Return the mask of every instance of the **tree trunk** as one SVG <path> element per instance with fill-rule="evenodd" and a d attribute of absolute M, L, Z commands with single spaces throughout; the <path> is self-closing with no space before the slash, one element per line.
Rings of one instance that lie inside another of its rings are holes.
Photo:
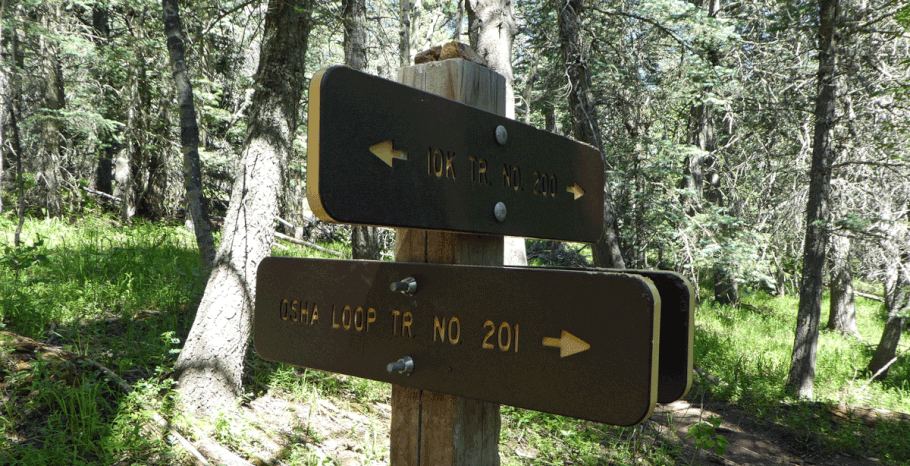
<path fill-rule="evenodd" d="M 20 247 L 20 237 L 24 222 L 25 211 L 24 186 L 22 160 L 23 159 L 19 126 L 21 111 L 21 78 L 18 71 L 22 68 L 23 59 L 20 53 L 18 32 L 12 28 L 8 33 L 9 37 L 8 46 L 10 69 L 10 73 L 7 77 L 11 99 L 0 102 L 3 105 L 7 107 L 9 120 L 10 140 L 8 145 L 12 154 L 16 160 L 16 171 L 18 190 L 18 221 L 13 238 L 14 247 Z M 21 19 L 19 15 L 21 10 L 17 9 L 14 14 L 17 24 Z"/>
<path fill-rule="evenodd" d="M 298 123 L 301 96 L 305 86 L 305 58 L 311 23 L 312 0 L 270 0 L 266 15 L 260 60 L 251 102 L 247 136 L 232 190 L 231 199 L 215 264 L 188 338 L 176 364 L 182 399 L 189 410 L 202 415 L 211 415 L 222 409 L 232 409 L 241 390 L 241 378 L 250 336 L 257 268 L 262 259 L 269 254 L 274 237 L 274 218 L 277 212 L 280 182 Z"/>
<path fill-rule="evenodd" d="M 356 70 L 364 70 L 368 63 L 366 51 L 366 11 L 365 0 L 342 0 L 342 18 L 344 29 L 344 41 L 345 65 Z M 358 226 L 352 226 L 352 259 L 380 260 L 381 248 L 378 227 Z"/>
<path fill-rule="evenodd" d="M 0 60 L 0 215 L 3 211 L 2 192 L 2 184 L 4 172 L 4 150 L 5 150 L 3 129 L 5 128 L 8 118 L 7 113 L 9 97 L 9 72 L 7 68 L 5 60 Z M 3 21 L 0 20 L 0 57 L 7 55 L 5 48 L 5 36 L 3 28 Z M 2 0 L 0 3 L 0 19 L 6 17 L 6 12 L 7 0 Z"/>
<path fill-rule="evenodd" d="M 814 114 L 815 121 L 809 191 L 808 195 L 800 296 L 791 364 L 786 385 L 788 391 L 798 397 L 812 399 L 814 395 L 814 383 L 823 283 L 823 275 L 826 258 L 828 235 L 831 166 L 835 157 L 833 133 L 835 122 L 837 50 L 838 42 L 836 24 L 839 11 L 838 0 L 819 0 L 820 7 L 818 92 Z"/>
<path fill-rule="evenodd" d="M 466 2 L 468 17 L 468 36 L 471 42 L 471 47 L 486 61 L 489 68 L 506 78 L 506 118 L 515 118 L 515 101 L 513 83 L 514 79 L 512 71 L 512 43 L 518 30 L 512 11 L 512 2 L 507 0 L 470 0 Z M 508 236 L 505 241 L 503 262 L 507 265 L 528 265 L 528 258 L 524 239 Z"/>
<path fill-rule="evenodd" d="M 107 194 L 113 194 L 113 161 L 116 150 L 116 143 L 114 135 L 111 130 L 105 129 L 99 134 L 100 144 L 98 155 L 98 162 L 95 169 L 95 176 L 94 189 Z M 95 4 L 92 10 L 92 26 L 95 36 L 94 41 L 100 52 L 106 49 L 109 45 L 110 31 L 108 5 Z M 115 111 L 115 103 L 117 99 L 112 81 L 108 73 L 96 72 L 95 75 L 102 87 L 102 108 L 101 112 L 103 117 L 110 120 L 116 120 Z M 99 54 L 104 55 L 104 51 Z"/>
<path fill-rule="evenodd" d="M 121 214 L 124 219 L 129 219 L 138 214 L 144 197 L 146 184 L 142 180 L 144 162 L 147 157 L 145 153 L 149 145 L 148 111 L 151 106 L 151 98 L 147 84 L 146 61 L 142 47 L 133 47 L 132 68 L 128 74 L 127 86 L 128 92 L 126 123 L 124 132 L 125 144 L 121 149 L 114 162 L 114 177 L 116 184 L 115 195 L 121 198 Z M 133 27 L 132 32 L 136 41 L 144 40 L 143 29 Z"/>
<path fill-rule="evenodd" d="M 889 311 L 881 339 L 868 366 L 869 371 L 873 374 L 877 374 L 876 379 L 881 380 L 888 376 L 888 367 L 895 356 L 907 318 L 905 314 L 909 305 L 907 286 L 909 285 L 906 273 L 902 273 L 899 259 L 890 262 L 887 267 L 884 286 L 885 305 Z M 904 267 L 910 267 L 910 260 L 909 262 Z"/>
<path fill-rule="evenodd" d="M 185 59 L 185 49 L 182 26 L 179 14 L 179 5 L 177 0 L 162 0 L 165 34 L 178 96 L 180 111 L 181 145 L 183 152 L 183 174 L 186 193 L 187 213 L 192 222 L 201 261 L 206 270 L 211 270 L 214 261 L 215 248 L 210 219 L 202 188 L 201 164 L 198 150 L 199 142 L 199 132 L 195 112 L 193 91 L 188 75 Z"/>
<path fill-rule="evenodd" d="M 833 251 L 833 276 L 830 283 L 830 308 L 828 321 L 826 329 L 835 330 L 846 336 L 851 336 L 861 340 L 857 325 L 852 273 L 852 269 L 849 262 L 850 238 L 843 236 L 836 236 L 832 239 Z"/>
<path fill-rule="evenodd" d="M 506 99 L 505 116 L 510 119 L 515 117 L 512 60 L 513 40 L 517 30 L 513 15 L 512 2 L 508 0 L 468 0 L 466 4 L 470 45 L 486 62 L 489 68 L 505 77 L 506 88 L 505 93 Z M 524 239 L 515 237 L 505 237 L 504 260 L 505 265 L 527 265 L 527 257 Z"/>
<path fill-rule="evenodd" d="M 600 151 L 605 161 L 605 168 L 611 165 L 606 159 L 599 123 L 598 113 L 590 91 L 591 83 L 587 61 L 588 57 L 586 47 L 580 33 L 581 28 L 580 17 L 582 10 L 582 0 L 568 0 L 558 4 L 559 39 L 564 63 L 569 81 L 569 105 L 573 123 L 573 133 L 576 139 L 592 145 Z M 608 268 L 624 268 L 625 264 L 621 251 L 617 222 L 611 187 L 608 181 L 610 177 L 606 175 L 604 189 L 604 231 L 602 237 L 592 245 L 593 258 L 596 266 Z"/>
<path fill-rule="evenodd" d="M 910 307 L 910 253 L 906 249 L 907 240 L 906 229 L 898 222 L 891 222 L 885 229 L 886 235 L 882 245 L 885 257 L 884 290 L 884 301 L 888 314 L 881 339 L 869 364 L 869 370 L 873 375 L 878 373 L 875 379 L 884 379 L 888 373 L 888 368 L 896 354 L 897 348 L 907 319 L 906 315 Z"/>
<path fill-rule="evenodd" d="M 44 84 L 41 113 L 41 142 L 38 159 L 38 170 L 36 178 L 46 211 L 48 217 L 59 216 L 62 212 L 60 180 L 60 165 L 63 158 L 64 140 L 62 132 L 63 124 L 59 111 L 65 107 L 64 86 L 62 68 L 59 56 L 59 45 L 45 37 L 41 38 L 42 71 Z M 47 8 L 54 10 L 44 12 L 43 19 L 45 30 L 52 31 L 60 15 L 59 5 L 48 5 Z"/>
<path fill-rule="evenodd" d="M 411 25 L 410 0 L 399 0 L 399 57 L 400 67 L 405 67 L 410 65 L 410 31 Z"/>

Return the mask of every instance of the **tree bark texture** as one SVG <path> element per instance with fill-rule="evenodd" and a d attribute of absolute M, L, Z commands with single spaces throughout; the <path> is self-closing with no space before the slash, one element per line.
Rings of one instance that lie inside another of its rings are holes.
<path fill-rule="evenodd" d="M 200 259 L 205 269 L 210 270 L 215 259 L 215 248 L 211 224 L 202 188 L 201 163 L 198 149 L 199 145 L 199 132 L 194 104 L 194 94 L 189 78 L 185 58 L 185 48 L 182 25 L 180 20 L 178 0 L 162 0 L 165 34 L 180 107 L 180 134 L 183 157 L 183 176 L 186 195 L 187 213 L 192 218 L 193 228 L 200 255 Z"/>
<path fill-rule="evenodd" d="M 40 190 L 47 216 L 59 216 L 62 212 L 62 206 L 60 182 L 60 165 L 63 158 L 64 140 L 62 132 L 63 124 L 59 111 L 65 107 L 65 99 L 62 66 L 59 55 L 59 44 L 46 37 L 41 38 L 42 72 L 44 81 L 41 114 L 41 144 L 39 152 L 36 180 Z M 43 25 L 48 31 L 53 30 L 58 21 L 60 5 L 46 5 L 50 11 L 45 11 L 43 17 Z"/>
<path fill-rule="evenodd" d="M 399 61 L 400 67 L 405 67 L 411 65 L 410 52 L 410 39 L 411 17 L 410 0 L 399 0 Z"/>
<path fill-rule="evenodd" d="M 890 364 L 891 360 L 895 357 L 897 348 L 900 341 L 902 332 L 906 324 L 907 317 L 904 315 L 910 305 L 906 288 L 910 284 L 901 272 L 898 264 L 889 265 L 886 275 L 884 286 L 885 298 L 888 314 L 881 339 L 868 366 L 870 373 L 874 374 L 879 373 L 875 379 L 884 379 L 888 374 L 888 369 L 884 367 Z"/>
<path fill-rule="evenodd" d="M 8 145 L 13 156 L 16 160 L 16 173 L 18 189 L 18 204 L 17 209 L 18 221 L 13 238 L 14 247 L 19 247 L 21 243 L 20 236 L 24 224 L 25 208 L 23 170 L 22 161 L 23 157 L 19 125 L 21 110 L 21 80 L 19 72 L 22 62 L 18 33 L 14 28 L 7 33 L 9 37 L 8 44 L 9 61 L 10 65 L 8 78 L 9 93 L 11 98 L 0 103 L 6 107 L 9 119 L 10 139 Z M 19 16 L 21 10 L 17 9 L 15 14 L 17 22 L 21 20 Z"/>
<path fill-rule="evenodd" d="M 512 60 L 512 45 L 517 29 L 513 14 L 512 2 L 508 0 L 465 0 L 468 17 L 468 33 L 471 47 L 486 61 L 488 67 L 505 77 L 506 87 L 506 108 L 505 117 L 514 118 L 514 100 Z"/>
<path fill-rule="evenodd" d="M 111 130 L 105 129 L 98 135 L 101 142 L 98 157 L 98 162 L 95 169 L 94 189 L 107 194 L 113 194 L 113 161 L 116 149 L 116 143 L 115 138 Z M 95 36 L 94 41 L 102 56 L 105 50 L 109 47 L 110 30 L 108 5 L 95 4 L 92 10 L 92 27 Z M 95 72 L 95 77 L 102 85 L 102 117 L 111 120 L 119 119 L 114 113 L 116 97 L 112 80 L 105 72 Z"/>
<path fill-rule="evenodd" d="M 232 409 L 241 390 L 244 357 L 249 344 L 257 268 L 262 259 L 270 254 L 282 177 L 297 126 L 301 97 L 306 83 L 305 60 L 311 23 L 312 0 L 269 0 L 259 64 L 251 103 L 248 130 L 241 159 L 232 189 L 231 199 L 215 264 L 188 338 L 176 364 L 183 402 L 190 411 L 204 415 L 211 415 L 222 409 Z"/>
<path fill-rule="evenodd" d="M 846 336 L 850 336 L 861 339 L 858 329 L 856 317 L 855 300 L 853 285 L 852 267 L 849 262 L 850 240 L 847 236 L 834 236 L 832 240 L 833 264 L 832 277 L 830 281 L 830 305 L 828 323 L 826 329 L 837 331 Z"/>
<path fill-rule="evenodd" d="M 342 20 L 344 28 L 344 41 L 345 63 L 348 67 L 357 70 L 364 70 L 368 66 L 366 43 L 367 39 L 366 28 L 366 11 L 365 0 L 342 0 Z M 381 247 L 378 228 L 374 227 L 357 225 L 352 227 L 352 259 L 358 259 L 379 260 L 381 253 Z"/>
<path fill-rule="evenodd" d="M 512 54 L 513 41 L 517 30 L 513 14 L 512 2 L 508 0 L 466 0 L 465 5 L 468 13 L 470 46 L 486 61 L 488 67 L 505 78 L 505 117 L 515 118 L 513 79 Z M 515 237 L 505 237 L 504 261 L 505 265 L 527 265 L 527 257 L 524 239 Z"/>
<path fill-rule="evenodd" d="M 598 115 L 590 90 L 591 84 L 587 60 L 587 51 L 581 35 L 582 0 L 570 0 L 559 3 L 557 10 L 560 45 L 570 87 L 568 95 L 570 111 L 573 123 L 573 134 L 577 140 L 593 145 L 605 156 Z M 604 190 L 604 231 L 602 237 L 592 245 L 592 249 L 595 266 L 609 268 L 625 268 L 625 263 L 621 251 L 614 203 L 609 181 L 605 181 Z M 605 168 L 610 165 L 605 158 Z"/>
<path fill-rule="evenodd" d="M 906 247 L 906 229 L 901 227 L 896 221 L 886 228 L 886 238 L 883 242 L 883 249 L 885 253 L 884 282 L 884 301 L 888 313 L 881 339 L 868 366 L 869 371 L 874 374 L 881 372 L 876 378 L 883 379 L 889 374 L 887 367 L 895 356 L 900 339 L 907 320 L 906 314 L 910 309 L 910 254 L 902 246 Z"/>
<path fill-rule="evenodd" d="M 820 7 L 818 91 L 814 113 L 815 120 L 809 190 L 808 194 L 800 295 L 791 364 L 786 385 L 788 391 L 800 398 L 812 399 L 814 395 L 814 384 L 823 284 L 823 274 L 827 254 L 831 168 L 835 155 L 833 134 L 835 122 L 837 55 L 838 40 L 836 26 L 839 9 L 838 0 L 819 0 Z"/>
<path fill-rule="evenodd" d="M 9 72 L 7 68 L 6 61 L 0 59 L 0 215 L 3 211 L 2 192 L 2 183 L 4 172 L 4 152 L 5 150 L 3 130 L 6 126 L 8 119 L 7 113 L 9 97 Z M 5 32 L 3 28 L 3 21 L 0 20 L 0 56 L 6 56 L 5 43 Z M 2 0 L 0 3 L 0 19 L 6 17 L 7 0 Z"/>
<path fill-rule="evenodd" d="M 151 106 L 151 97 L 145 84 L 147 78 L 145 56 L 141 47 L 134 47 L 131 68 L 127 81 L 128 95 L 126 114 L 125 144 L 121 149 L 114 161 L 114 177 L 116 184 L 115 195 L 121 198 L 121 214 L 124 219 L 130 219 L 138 213 L 144 192 L 144 185 L 142 181 L 142 171 L 149 134 L 147 111 Z M 133 33 L 136 40 L 141 40 L 143 33 L 137 27 Z"/>

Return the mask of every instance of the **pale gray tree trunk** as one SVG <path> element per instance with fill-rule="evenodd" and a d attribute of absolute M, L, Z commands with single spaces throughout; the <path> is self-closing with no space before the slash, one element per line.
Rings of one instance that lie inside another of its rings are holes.
<path fill-rule="evenodd" d="M 399 61 L 400 67 L 405 67 L 410 65 L 410 41 L 411 17 L 410 0 L 399 0 Z"/>
<path fill-rule="evenodd" d="M 505 116 L 510 119 L 515 117 L 512 59 L 512 49 L 514 37 L 518 30 L 514 18 L 511 0 L 465 0 L 465 6 L 468 16 L 468 29 L 470 45 L 485 61 L 489 68 L 505 77 L 505 96 L 506 101 Z M 506 237 L 504 248 L 504 265 L 528 265 L 524 238 Z"/>
<path fill-rule="evenodd" d="M 344 41 L 345 65 L 356 70 L 364 70 L 368 63 L 366 45 L 367 38 L 366 29 L 366 11 L 365 0 L 342 0 L 342 20 L 344 28 Z M 352 226 L 352 259 L 364 259 L 379 260 L 381 252 L 381 247 L 378 228 L 367 226 Z"/>
<path fill-rule="evenodd" d="M 193 90 L 189 79 L 185 58 L 185 47 L 183 37 L 183 30 L 179 14 L 179 0 L 162 0 L 165 33 L 180 109 L 181 144 L 183 153 L 183 173 L 188 217 L 191 219 L 201 261 L 206 270 L 211 270 L 215 256 L 215 248 L 211 224 L 202 189 L 201 164 L 198 150 L 199 142 L 199 131 L 196 118 Z"/>
<path fill-rule="evenodd" d="M 592 145 L 604 155 L 604 149 L 598 114 L 591 91 L 591 79 L 588 67 L 588 47 L 581 35 L 582 26 L 580 20 L 583 7 L 583 0 L 558 1 L 557 8 L 560 45 L 570 88 L 568 94 L 570 110 L 573 122 L 573 133 L 576 139 Z M 621 251 L 616 215 L 610 182 L 605 180 L 604 191 L 604 231 L 602 237 L 592 244 L 593 259 L 596 266 L 608 268 L 624 268 L 625 264 Z M 611 165 L 605 158 L 605 168 Z M 604 179 L 609 180 L 609 175 Z"/>
<path fill-rule="evenodd" d="M 257 268 L 262 259 L 270 254 L 282 177 L 297 127 L 301 96 L 305 87 L 305 58 L 311 24 L 312 0 L 270 0 L 266 15 L 260 58 L 251 105 L 247 134 L 239 167 L 235 177 L 219 250 L 192 328 L 176 365 L 182 399 L 189 410 L 202 415 L 211 415 L 222 409 L 232 409 L 241 390 L 243 364 L 250 338 Z"/>
<path fill-rule="evenodd" d="M 826 329 L 835 330 L 846 336 L 851 336 L 861 340 L 857 325 L 852 270 L 849 260 L 850 240 L 847 236 L 834 236 L 832 240 L 833 264 L 832 277 L 830 283 L 830 305 L 828 322 Z"/>
<path fill-rule="evenodd" d="M 788 391 L 800 398 L 812 399 L 814 395 L 814 384 L 823 284 L 828 238 L 831 166 L 835 157 L 833 132 L 835 127 L 836 82 L 838 37 L 836 29 L 839 12 L 838 0 L 820 0 L 819 54 L 818 91 L 814 113 L 815 121 L 809 191 L 807 203 L 806 224 L 800 295 L 791 364 L 786 385 Z"/>
<path fill-rule="evenodd" d="M 884 301 L 888 313 L 881 339 L 868 366 L 869 371 L 879 379 L 885 378 L 888 373 L 888 368 L 893 362 L 907 319 L 907 314 L 910 309 L 910 253 L 907 249 L 908 238 L 905 227 L 899 221 L 892 223 L 883 229 L 886 234 L 882 244 L 884 255 Z"/>

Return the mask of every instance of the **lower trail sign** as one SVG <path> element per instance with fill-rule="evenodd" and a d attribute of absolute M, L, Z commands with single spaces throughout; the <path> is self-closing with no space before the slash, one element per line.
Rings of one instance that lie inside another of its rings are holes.
<path fill-rule="evenodd" d="M 617 425 L 635 425 L 650 416 L 657 397 L 661 299 L 651 280 L 637 275 L 599 271 L 465 266 L 269 257 L 262 262 L 258 270 L 254 320 L 254 341 L 257 352 L 265 359 L 487 401 Z"/>

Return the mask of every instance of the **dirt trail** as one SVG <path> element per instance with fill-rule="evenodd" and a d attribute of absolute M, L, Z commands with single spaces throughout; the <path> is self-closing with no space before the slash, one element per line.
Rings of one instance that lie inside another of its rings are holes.
<path fill-rule="evenodd" d="M 668 440 L 682 444 L 685 458 L 690 458 L 695 453 L 694 442 L 685 438 L 691 426 L 715 416 L 724 420 L 716 431 L 730 442 L 725 453 L 722 457 L 704 451 L 700 452 L 702 464 L 719 464 L 727 466 L 801 465 L 838 466 L 873 466 L 882 464 L 878 459 L 855 457 L 846 453 L 827 450 L 811 435 L 800 435 L 791 429 L 763 419 L 758 418 L 742 409 L 728 404 L 714 403 L 701 408 L 683 400 L 658 406 L 650 419 L 658 425 L 663 436 Z"/>

